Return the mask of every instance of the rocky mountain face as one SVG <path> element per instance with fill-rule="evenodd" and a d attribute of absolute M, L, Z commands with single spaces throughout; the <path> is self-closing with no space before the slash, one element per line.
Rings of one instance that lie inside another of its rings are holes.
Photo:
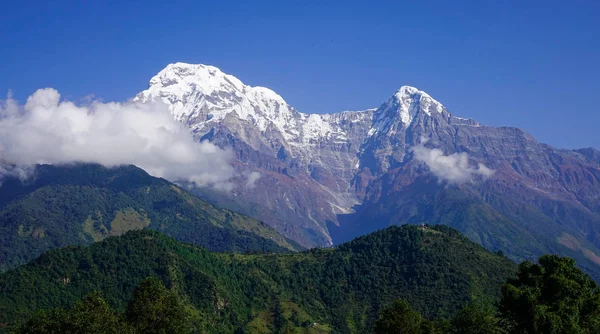
<path fill-rule="evenodd" d="M 200 195 L 227 207 L 249 213 L 267 222 L 286 235 L 295 239 L 305 246 L 331 245 L 332 241 L 327 230 L 326 221 L 337 222 L 337 215 L 352 212 L 352 207 L 360 202 L 350 185 L 359 164 L 358 153 L 371 126 L 374 110 L 344 112 L 326 115 L 306 114 L 298 112 L 273 91 L 262 87 L 251 87 L 211 66 L 176 63 L 168 66 L 151 79 L 149 88 L 136 96 L 135 100 L 141 101 L 160 100 L 167 104 L 176 119 L 188 125 L 200 140 L 208 140 L 220 146 L 233 148 L 236 158 L 234 163 L 240 175 L 234 180 L 238 185 L 231 194 L 215 194 L 198 190 Z M 247 176 L 253 172 L 261 175 L 251 187 L 247 187 Z"/>
<path fill-rule="evenodd" d="M 329 245 L 393 224 L 401 223 L 442 222 L 457 228 L 474 240 L 494 249 L 502 250 L 515 258 L 532 258 L 542 252 L 569 253 L 591 268 L 600 265 L 600 152 L 594 149 L 562 150 L 540 143 L 520 129 L 505 127 L 495 128 L 482 125 L 473 120 L 455 116 L 428 94 L 413 87 L 403 86 L 377 109 L 320 115 L 301 113 L 289 105 L 277 94 L 266 88 L 249 86 L 211 66 L 176 63 L 168 66 L 151 79 L 149 88 L 136 96 L 137 101 L 160 100 L 167 104 L 176 119 L 187 124 L 198 137 L 234 150 L 236 157 L 234 164 L 238 170 L 237 186 L 231 194 L 198 193 L 215 202 L 262 219 L 284 234 L 307 246 Z M 248 175 L 253 172 L 261 177 L 248 187 Z"/>

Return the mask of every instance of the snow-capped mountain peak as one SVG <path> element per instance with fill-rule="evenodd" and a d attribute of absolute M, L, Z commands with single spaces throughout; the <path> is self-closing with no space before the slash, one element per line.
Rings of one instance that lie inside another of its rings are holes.
<path fill-rule="evenodd" d="M 271 123 L 285 135 L 291 129 L 284 129 L 286 125 L 295 126 L 294 118 L 295 111 L 287 104 L 283 98 L 270 89 L 263 87 L 254 87 L 246 85 L 234 76 L 224 73 L 217 67 L 200 64 L 174 63 L 167 66 L 151 79 L 148 89 L 137 95 L 134 100 L 144 102 L 154 100 L 161 100 L 168 105 L 170 110 L 176 119 L 189 125 L 195 130 L 201 130 L 211 124 L 222 120 L 230 113 L 235 112 L 239 118 L 250 121 L 264 132 Z"/>
<path fill-rule="evenodd" d="M 434 99 L 427 93 L 411 86 L 402 86 L 386 103 L 388 107 L 397 107 L 402 122 L 407 125 L 410 124 L 417 112 L 420 110 L 429 115 L 433 112 L 442 113 L 445 108 L 441 103 Z"/>
<path fill-rule="evenodd" d="M 199 64 L 174 63 L 167 66 L 151 79 L 148 89 L 138 94 L 133 100 L 144 102 L 158 100 L 165 102 L 176 119 L 190 126 L 196 133 L 203 134 L 222 121 L 228 114 L 235 113 L 237 118 L 249 122 L 262 132 L 273 129 L 280 133 L 285 145 L 291 145 L 297 148 L 307 145 L 314 145 L 321 140 L 329 140 L 342 141 L 346 139 L 345 133 L 337 123 L 345 120 L 370 119 L 371 111 L 364 115 L 360 115 L 356 112 L 324 115 L 300 113 L 293 108 L 278 94 L 266 87 L 253 87 L 245 84 L 234 76 L 224 73 L 217 67 Z"/>
<path fill-rule="evenodd" d="M 282 97 L 270 89 L 263 87 L 253 87 L 213 66 L 198 64 L 174 63 L 167 66 L 151 79 L 148 89 L 137 95 L 134 99 L 141 102 L 160 100 L 166 103 L 176 119 L 188 125 L 198 136 L 202 136 L 214 129 L 222 129 L 221 125 L 226 124 L 229 131 L 249 143 L 254 148 L 269 147 L 276 151 L 282 147 L 302 165 L 308 165 L 320 159 L 315 152 L 314 147 L 324 147 L 328 145 L 362 145 L 355 140 L 365 135 L 364 142 L 369 137 L 383 135 L 389 136 L 410 126 L 419 113 L 424 116 L 449 115 L 443 105 L 421 90 L 410 86 L 403 86 L 378 108 L 363 111 L 326 114 L 312 114 L 299 112 L 286 103 Z M 352 163 L 356 163 L 356 157 L 351 157 Z"/>
<path fill-rule="evenodd" d="M 243 83 L 233 76 L 224 73 L 217 67 L 200 64 L 173 63 L 168 65 L 150 80 L 150 84 L 148 90 L 143 93 L 150 95 L 158 90 L 168 90 L 174 94 L 181 95 L 192 90 L 201 90 L 204 94 L 211 95 L 214 91 L 229 90 L 241 91 L 246 87 Z"/>
<path fill-rule="evenodd" d="M 446 109 L 441 103 L 434 99 L 427 93 L 411 86 L 403 86 L 398 90 L 385 102 L 378 109 L 375 113 L 373 119 L 373 125 L 368 134 L 373 135 L 380 133 L 394 132 L 393 128 L 400 126 L 406 128 L 412 123 L 418 113 L 421 112 L 431 117 L 432 113 L 442 114 Z"/>

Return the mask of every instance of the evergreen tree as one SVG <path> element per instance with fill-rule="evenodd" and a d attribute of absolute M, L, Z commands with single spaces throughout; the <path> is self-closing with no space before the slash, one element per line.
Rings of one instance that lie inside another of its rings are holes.
<path fill-rule="evenodd" d="M 40 311 L 35 314 L 26 322 L 18 328 L 14 333 L 18 334 L 57 333 L 68 333 L 68 312 L 63 309 L 52 309 L 50 310 L 46 310 Z"/>
<path fill-rule="evenodd" d="M 544 255 L 539 260 L 539 265 L 527 261 L 522 263 L 519 267 L 517 278 L 508 280 L 502 288 L 502 298 L 500 304 L 500 310 L 503 327 L 507 328 L 511 333 L 545 334 L 574 333 L 600 333 L 600 291 L 598 285 L 587 275 L 575 266 L 575 261 L 569 258 L 564 258 L 554 255 Z"/>
<path fill-rule="evenodd" d="M 103 298 L 100 293 L 96 292 L 90 294 L 76 304 L 72 310 L 55 309 L 40 312 L 21 327 L 16 333 L 100 333 L 127 333 L 132 331 L 126 325 L 121 323 L 110 307 Z"/>
<path fill-rule="evenodd" d="M 141 333 L 187 333 L 191 331 L 191 322 L 185 307 L 181 300 L 174 291 L 168 290 L 159 279 L 151 277 L 143 281 L 134 291 L 132 300 L 128 305 L 125 313 L 125 317 L 128 323 L 137 331 Z"/>
<path fill-rule="evenodd" d="M 425 321 L 419 313 L 413 310 L 409 303 L 406 300 L 400 299 L 395 301 L 390 305 L 382 310 L 379 317 L 374 326 L 374 334 L 419 334 L 423 333 L 422 327 L 425 327 Z"/>
<path fill-rule="evenodd" d="M 463 333 L 474 334 L 498 334 L 503 333 L 499 326 L 499 322 L 495 315 L 495 310 L 487 305 L 472 302 L 468 304 L 451 319 L 449 332 L 459 334 Z"/>

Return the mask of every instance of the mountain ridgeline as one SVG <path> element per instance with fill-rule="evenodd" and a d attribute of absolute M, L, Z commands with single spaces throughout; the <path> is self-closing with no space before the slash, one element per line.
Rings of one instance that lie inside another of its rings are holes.
<path fill-rule="evenodd" d="M 294 242 L 286 239 L 266 224 L 233 212 L 216 208 L 192 195 L 185 190 L 163 179 L 153 177 L 135 166 L 125 166 L 109 168 L 91 164 L 77 164 L 66 166 L 56 166 L 42 165 L 37 167 L 33 177 L 25 181 L 17 179 L 5 179 L 0 189 L 0 272 L 24 263 L 50 249 L 74 245 L 83 245 L 132 230 L 147 228 L 161 231 L 181 241 L 203 246 L 213 251 L 284 252 L 303 249 Z"/>
<path fill-rule="evenodd" d="M 86 246 L 69 247 L 48 252 L 28 264 L 0 275 L 0 323 L 9 328 L 23 321 L 39 310 L 55 307 L 70 307 L 84 296 L 94 291 L 100 291 L 114 310 L 123 311 L 134 290 L 147 276 L 156 277 L 183 299 L 197 331 L 211 333 L 280 333 L 286 328 L 311 333 L 365 333 L 370 329 L 381 308 L 398 298 L 404 298 L 427 318 L 450 316 L 472 300 L 488 304 L 499 300 L 501 284 L 516 273 L 516 265 L 504 257 L 488 251 L 464 237 L 454 229 L 438 226 L 425 229 L 413 225 L 385 229 L 331 249 L 318 249 L 292 254 L 234 254 L 217 253 L 179 242 L 156 231 L 133 231 Z"/>
<path fill-rule="evenodd" d="M 265 221 L 281 233 L 305 246 L 327 246 L 339 243 L 393 224 L 412 223 L 444 223 L 456 228 L 473 240 L 495 250 L 501 250 L 514 260 L 535 259 L 545 253 L 557 253 L 573 257 L 588 272 L 600 280 L 600 151 L 592 148 L 572 150 L 560 149 L 538 142 L 532 136 L 517 128 L 485 126 L 474 120 L 458 117 L 427 93 L 413 87 L 404 86 L 375 108 L 327 114 L 302 113 L 291 106 L 279 95 L 265 87 L 252 87 L 212 66 L 175 63 L 169 65 L 150 80 L 149 88 L 137 94 L 135 100 L 141 102 L 156 100 L 166 103 L 175 118 L 188 126 L 200 140 L 208 140 L 222 147 L 232 148 L 235 155 L 234 165 L 240 172 L 257 171 L 262 175 L 253 189 L 244 189 L 245 179 L 233 179 L 238 186 L 231 194 L 216 194 L 200 190 L 195 191 L 208 200 Z M 415 149 L 461 160 L 461 165 L 445 166 L 417 155 Z M 458 179 L 452 172 L 462 173 Z"/>
<path fill-rule="evenodd" d="M 377 108 L 324 115 L 300 113 L 267 87 L 251 87 L 211 66 L 173 63 L 151 79 L 149 88 L 136 96 L 134 102 L 147 103 L 157 99 L 167 104 L 175 119 L 187 125 L 198 141 L 209 141 L 234 153 L 231 192 L 177 185 L 151 176 L 133 165 L 108 168 L 92 164 L 38 165 L 29 179 L 4 178 L 0 187 L 0 330 L 13 328 L 30 318 L 33 332 L 44 331 L 46 321 L 64 321 L 80 326 L 78 315 L 90 307 L 112 321 L 144 332 L 144 296 L 159 293 L 182 314 L 196 333 L 363 333 L 411 320 L 421 331 L 433 319 L 447 319 L 457 314 L 467 323 L 476 325 L 479 311 L 495 329 L 508 319 L 516 334 L 525 326 L 532 333 L 588 332 L 576 328 L 600 328 L 600 293 L 596 284 L 573 265 L 573 260 L 550 254 L 540 258 L 540 266 L 525 261 L 518 269 L 513 261 L 536 260 L 546 252 L 573 258 L 579 267 L 600 282 L 600 151 L 594 149 L 562 150 L 540 143 L 519 128 L 489 127 L 452 114 L 429 94 L 405 85 Z M 513 306 L 495 308 L 501 295 Z M 410 310 L 408 320 L 393 310 Z M 474 302 L 485 307 L 468 310 Z M 585 298 L 575 298 L 585 289 Z M 152 310 L 160 315 L 161 305 Z M 39 313 L 48 308 L 65 308 Z"/>

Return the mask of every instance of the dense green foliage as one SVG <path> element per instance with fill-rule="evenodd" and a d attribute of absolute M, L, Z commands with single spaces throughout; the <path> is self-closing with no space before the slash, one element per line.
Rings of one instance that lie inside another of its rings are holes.
<path fill-rule="evenodd" d="M 6 179 L 0 189 L 0 272 L 35 258 L 46 250 L 72 245 L 83 245 L 132 230 L 147 228 L 158 230 L 181 241 L 203 246 L 214 251 L 265 252 L 278 252 L 299 249 L 297 245 L 281 236 L 265 224 L 232 212 L 215 208 L 165 180 L 152 177 L 139 168 L 132 166 L 105 168 L 98 165 L 74 165 L 70 166 L 38 166 L 35 178 L 25 183 L 15 179 Z"/>
<path fill-rule="evenodd" d="M 473 299 L 488 305 L 499 299 L 501 284 L 515 273 L 516 265 L 505 258 L 490 252 L 471 242 L 455 230 L 441 226 L 425 229 L 414 226 L 391 227 L 332 249 L 317 249 L 295 254 L 222 254 L 180 243 L 159 233 L 150 231 L 131 231 L 119 237 L 113 237 L 87 247 L 71 247 L 49 252 L 26 265 L 0 275 L 0 322 L 12 327 L 14 321 L 21 322 L 39 310 L 57 307 L 68 308 L 92 291 L 102 291 L 107 302 L 118 312 L 125 312 L 127 302 L 134 294 L 134 290 L 146 277 L 155 276 L 185 301 L 195 328 L 204 333 L 281 333 L 285 331 L 303 333 L 363 333 L 371 329 L 381 308 L 400 298 L 406 299 L 424 318 L 449 317 Z"/>
<path fill-rule="evenodd" d="M 496 311 L 492 306 L 474 302 L 467 305 L 456 314 L 451 320 L 449 328 L 446 332 L 458 334 L 464 333 L 475 334 L 499 334 L 503 333 L 500 327 L 499 319 L 496 316 Z"/>
<path fill-rule="evenodd" d="M 590 278 L 574 266 L 574 260 L 546 255 L 539 259 L 539 265 L 526 262 L 520 264 L 517 278 L 509 278 L 503 287 L 503 296 L 499 304 L 500 312 L 496 312 L 494 306 L 477 300 L 469 303 L 449 319 L 439 318 L 432 321 L 426 319 L 404 299 L 398 299 L 381 309 L 372 326 L 372 333 L 377 334 L 499 334 L 521 333 L 530 334 L 577 333 L 599 333 L 600 307 L 599 288 Z M 206 327 L 195 327 L 193 318 L 198 319 L 198 314 L 193 312 L 193 306 L 187 305 L 173 289 L 168 289 L 157 278 L 147 278 L 133 292 L 133 297 L 122 314 L 112 311 L 99 293 L 93 292 L 69 310 L 59 308 L 38 312 L 17 329 L 16 333 L 173 333 L 206 332 Z M 257 331 L 255 327 L 238 327 L 235 333 L 258 332 L 292 333 L 329 332 L 329 327 L 318 330 L 318 324 L 300 320 L 298 309 L 293 309 L 286 315 L 281 302 L 272 297 L 269 303 L 270 324 Z"/>
<path fill-rule="evenodd" d="M 143 333 L 185 333 L 191 330 L 191 320 L 186 309 L 184 304 L 175 292 L 167 289 L 161 281 L 155 278 L 150 278 L 143 281 L 133 292 L 133 299 L 127 306 L 125 314 L 125 319 L 136 332 Z"/>
<path fill-rule="evenodd" d="M 374 334 L 419 334 L 423 332 L 427 322 L 418 312 L 414 311 L 407 301 L 399 299 L 395 301 L 389 306 L 381 310 L 379 318 L 375 321 L 374 328 Z"/>
<path fill-rule="evenodd" d="M 108 304 L 102 297 L 100 293 L 95 292 L 90 294 L 77 303 L 71 310 L 67 310 L 58 308 L 49 310 L 43 310 L 38 312 L 30 319 L 16 330 L 17 334 L 58 333 L 130 333 L 131 329 L 115 315 Z"/>
<path fill-rule="evenodd" d="M 154 278 L 147 278 L 134 290 L 133 298 L 128 304 L 126 312 L 120 315 L 114 312 L 103 298 L 100 293 L 94 292 L 88 295 L 74 307 L 68 310 L 58 308 L 39 312 L 17 329 L 15 334 L 60 333 L 82 333 L 97 334 L 112 333 L 116 334 L 139 333 L 190 333 L 193 329 L 190 316 L 183 302 L 176 293 L 166 288 L 161 281 Z"/>
<path fill-rule="evenodd" d="M 454 315 L 450 321 L 439 320 L 433 323 L 422 319 L 420 314 L 412 309 L 406 301 L 398 300 L 382 310 L 378 319 L 375 323 L 375 333 L 416 333 L 499 334 L 549 334 L 578 333 L 585 334 L 600 333 L 600 288 L 591 278 L 576 267 L 574 260 L 553 255 L 544 255 L 539 260 L 539 264 L 525 262 L 521 264 L 516 278 L 509 278 L 502 288 L 502 296 L 497 313 L 490 305 L 474 302 L 470 303 Z"/>
<path fill-rule="evenodd" d="M 505 326 L 510 329 L 510 333 L 545 333 L 549 334 L 568 333 L 600 333 L 600 288 L 591 278 L 576 267 L 572 259 L 559 257 L 555 255 L 544 255 L 539 260 L 539 264 L 524 262 L 520 265 L 517 278 L 509 280 L 502 288 L 502 297 L 500 309 Z"/>

